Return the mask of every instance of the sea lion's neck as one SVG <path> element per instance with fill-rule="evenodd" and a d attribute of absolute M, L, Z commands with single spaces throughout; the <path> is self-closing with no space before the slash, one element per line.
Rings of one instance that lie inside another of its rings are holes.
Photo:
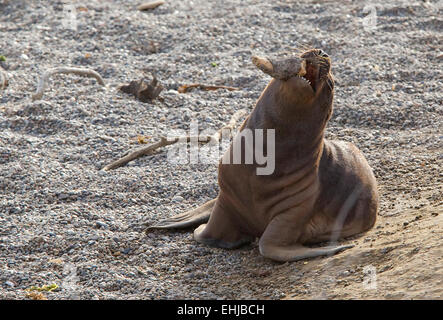
<path fill-rule="evenodd" d="M 298 104 L 294 102 L 294 97 L 292 93 L 284 87 L 284 81 L 272 80 L 262 93 L 251 115 L 249 122 L 249 127 L 253 129 L 276 129 L 276 143 L 288 143 L 293 147 L 299 146 L 305 148 L 320 146 L 323 142 L 323 137 L 331 106 L 327 108 L 315 102 L 308 106 Z"/>
<path fill-rule="evenodd" d="M 306 106 L 294 104 L 294 97 L 286 90 L 281 90 L 282 82 L 274 79 L 265 89 L 259 99 L 247 123 L 247 127 L 251 129 L 275 129 L 275 140 L 276 160 L 282 172 L 288 172 L 296 170 L 302 164 L 310 163 L 315 166 L 318 164 L 323 150 L 325 128 L 332 107 L 329 104 L 328 108 L 319 104 L 314 103 L 310 106 Z M 280 171 L 278 167 L 276 171 Z"/>

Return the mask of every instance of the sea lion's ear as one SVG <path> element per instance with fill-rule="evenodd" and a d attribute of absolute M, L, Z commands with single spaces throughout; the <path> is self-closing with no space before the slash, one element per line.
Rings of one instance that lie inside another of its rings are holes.
<path fill-rule="evenodd" d="M 252 61 L 256 67 L 265 73 L 276 79 L 282 80 L 286 80 L 297 75 L 302 76 L 306 73 L 306 63 L 303 59 L 296 57 L 275 61 L 271 61 L 267 58 L 253 56 Z"/>

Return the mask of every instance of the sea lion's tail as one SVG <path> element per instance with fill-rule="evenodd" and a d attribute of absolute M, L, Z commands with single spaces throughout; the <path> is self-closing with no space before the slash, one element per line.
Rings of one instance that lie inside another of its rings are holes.
<path fill-rule="evenodd" d="M 213 208 L 217 199 L 214 199 L 207 202 L 201 206 L 197 208 L 174 216 L 164 220 L 162 220 L 153 225 L 146 228 L 147 232 L 152 229 L 181 229 L 199 225 L 208 221 Z"/>

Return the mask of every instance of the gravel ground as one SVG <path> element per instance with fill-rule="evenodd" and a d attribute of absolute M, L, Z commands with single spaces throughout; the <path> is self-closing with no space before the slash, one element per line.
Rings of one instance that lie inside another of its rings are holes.
<path fill-rule="evenodd" d="M 60 288 L 43 294 L 48 299 L 212 299 L 401 298 L 443 298 L 442 247 L 443 242 L 442 103 L 443 56 L 442 47 L 442 1 L 383 1 L 375 6 L 376 21 L 369 18 L 365 1 L 171 1 L 149 12 L 136 11 L 139 1 L 76 1 L 73 21 L 62 1 L 44 1 L 0 0 L 0 54 L 7 58 L 2 64 L 9 78 L 9 86 L 0 93 L 0 299 L 28 299 L 26 288 L 56 283 Z M 380 186 L 381 202 L 380 216 L 375 227 L 362 237 L 348 240 L 357 246 L 334 257 L 281 264 L 260 257 L 256 243 L 231 251 L 206 247 L 193 242 L 190 231 L 144 233 L 141 224 L 158 220 L 199 205 L 218 195 L 216 164 L 174 165 L 168 162 L 165 151 L 134 161 L 121 168 L 104 173 L 101 168 L 137 146 L 133 140 L 139 135 L 154 137 L 167 134 L 173 129 L 189 129 L 191 120 L 198 120 L 200 129 L 217 130 L 239 109 L 251 109 L 270 78 L 254 68 L 249 58 L 254 54 L 272 56 L 301 47 L 320 47 L 331 55 L 336 79 L 335 109 L 326 136 L 354 142 L 364 153 L 375 172 Z M 102 75 L 107 85 L 103 88 L 95 80 L 72 75 L 54 75 L 41 101 L 32 102 L 31 96 L 42 73 L 49 68 L 63 65 L 92 68 Z M 153 71 L 165 88 L 158 100 L 143 103 L 115 89 L 120 84 L 149 75 Z M 239 87 L 238 91 L 205 91 L 197 89 L 185 94 L 177 93 L 178 86 L 195 82 Z M 376 288 L 368 286 L 368 266 L 375 269 L 377 277 Z"/>

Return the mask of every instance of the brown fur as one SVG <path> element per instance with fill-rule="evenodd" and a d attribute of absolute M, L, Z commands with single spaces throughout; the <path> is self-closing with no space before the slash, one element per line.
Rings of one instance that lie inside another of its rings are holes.
<path fill-rule="evenodd" d="M 312 88 L 301 78 L 293 77 L 287 80 L 272 79 L 261 95 L 254 109 L 240 129 L 275 129 L 275 171 L 267 176 L 256 175 L 257 164 L 220 164 L 218 181 L 220 188 L 218 198 L 197 214 L 193 211 L 158 224 L 153 228 L 179 227 L 185 222 L 193 221 L 197 223 L 203 222 L 210 216 L 208 222 L 195 230 L 194 237 L 197 241 L 219 247 L 234 248 L 259 237 L 260 252 L 265 256 L 278 261 L 291 261 L 339 252 L 351 246 L 331 246 L 320 248 L 310 248 L 302 245 L 327 241 L 334 242 L 338 239 L 366 231 L 374 225 L 378 208 L 377 185 L 372 171 L 361 152 L 351 143 L 324 140 L 324 132 L 332 111 L 334 81 L 330 69 L 331 60 L 314 49 L 304 53 L 298 60 L 307 62 L 307 79 L 311 80 Z M 232 145 L 225 156 L 232 155 Z M 278 68 L 278 64 L 273 62 L 274 68 Z"/>

